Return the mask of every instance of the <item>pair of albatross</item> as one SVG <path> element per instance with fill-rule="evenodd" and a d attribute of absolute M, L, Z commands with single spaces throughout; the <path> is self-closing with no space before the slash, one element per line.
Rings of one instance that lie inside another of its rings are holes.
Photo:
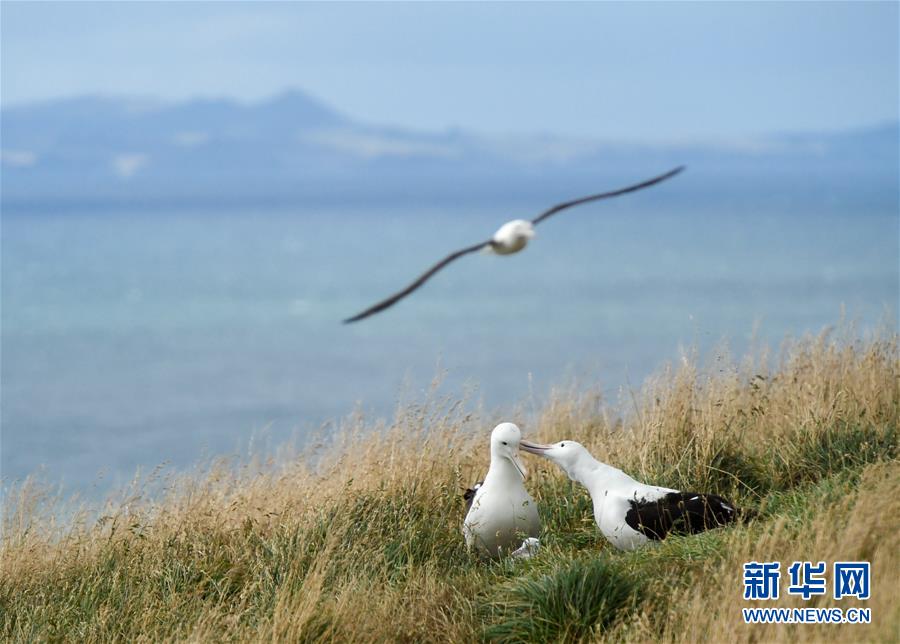
<path fill-rule="evenodd" d="M 490 239 L 453 252 L 431 267 L 405 288 L 349 318 L 342 321 L 346 323 L 353 323 L 380 312 L 392 306 L 415 291 L 439 271 L 452 262 L 466 255 L 480 251 L 487 251 L 499 255 L 509 255 L 521 251 L 535 235 L 534 227 L 550 217 L 568 208 L 590 202 L 618 196 L 644 189 L 670 178 L 681 172 L 685 166 L 679 166 L 663 174 L 641 182 L 614 190 L 575 199 L 558 204 L 544 211 L 532 220 L 516 219 L 503 224 Z"/>
<path fill-rule="evenodd" d="M 467 546 L 491 557 L 506 555 L 529 556 L 536 552 L 541 527 L 535 502 L 522 484 L 527 473 L 518 456 L 519 449 L 544 457 L 561 467 L 571 479 L 586 487 L 592 499 L 595 521 L 601 532 L 617 550 L 633 550 L 672 534 L 697 533 L 734 522 L 746 514 L 720 496 L 683 491 L 640 483 L 620 470 L 597 460 L 578 442 L 566 440 L 553 444 L 540 444 L 522 440 L 519 428 L 511 423 L 502 423 L 493 430 L 491 437 L 491 462 L 486 478 L 464 494 L 469 506 L 462 528 Z"/>

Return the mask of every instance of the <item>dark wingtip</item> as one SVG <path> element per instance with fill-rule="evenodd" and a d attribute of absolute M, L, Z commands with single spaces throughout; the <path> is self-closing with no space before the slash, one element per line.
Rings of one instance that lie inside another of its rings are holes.
<path fill-rule="evenodd" d="M 349 324 L 354 323 L 363 319 L 375 312 L 376 311 L 370 311 L 368 310 L 348 318 L 342 320 L 342 324 Z"/>

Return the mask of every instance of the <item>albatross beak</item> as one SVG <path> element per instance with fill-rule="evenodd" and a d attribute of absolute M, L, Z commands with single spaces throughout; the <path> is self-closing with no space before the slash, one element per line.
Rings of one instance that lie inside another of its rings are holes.
<path fill-rule="evenodd" d="M 510 460 L 519 472 L 523 479 L 526 479 L 526 475 L 527 471 L 523 465 L 519 460 L 517 452 L 513 452 L 510 456 Z"/>
<path fill-rule="evenodd" d="M 544 456 L 546 451 L 552 447 L 552 445 L 534 443 L 524 440 L 520 440 L 520 448 L 529 453 Z"/>

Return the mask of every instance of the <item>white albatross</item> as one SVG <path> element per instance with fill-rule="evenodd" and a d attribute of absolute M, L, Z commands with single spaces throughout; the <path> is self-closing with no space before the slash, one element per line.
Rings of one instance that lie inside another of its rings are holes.
<path fill-rule="evenodd" d="M 560 466 L 570 478 L 586 487 L 592 499 L 595 520 L 601 532 L 617 549 L 633 550 L 653 541 L 661 540 L 671 533 L 697 533 L 733 522 L 742 517 L 748 517 L 750 513 L 736 508 L 728 501 L 717 495 L 686 492 L 640 483 L 620 470 L 596 460 L 582 445 L 574 441 L 566 440 L 550 445 L 521 441 L 521 448 L 527 452 L 545 457 Z"/>
<path fill-rule="evenodd" d="M 407 287 L 342 322 L 346 323 L 356 322 L 390 307 L 413 292 L 444 267 L 462 256 L 482 250 L 486 250 L 499 255 L 515 254 L 525 248 L 528 242 L 535 235 L 534 227 L 551 216 L 567 208 L 593 201 L 617 196 L 643 189 L 661 182 L 681 172 L 685 166 L 680 166 L 666 173 L 639 183 L 615 190 L 583 197 L 558 204 L 546 210 L 532 220 L 516 219 L 503 224 L 490 239 L 456 251 L 452 253 L 430 268 Z"/>
<path fill-rule="evenodd" d="M 536 549 L 540 526 L 536 504 L 525 488 L 523 482 L 527 473 L 518 456 L 521 433 L 515 424 L 506 422 L 495 426 L 490 439 L 491 459 L 489 468 L 483 482 L 476 484 L 472 490 L 467 490 L 464 496 L 469 504 L 468 512 L 463 523 L 463 533 L 468 547 L 488 556 L 497 557 L 504 555 L 531 556 Z"/>

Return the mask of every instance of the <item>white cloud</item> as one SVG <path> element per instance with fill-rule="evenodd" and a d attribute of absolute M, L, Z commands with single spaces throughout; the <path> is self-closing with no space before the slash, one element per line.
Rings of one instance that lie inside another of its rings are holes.
<path fill-rule="evenodd" d="M 549 136 L 519 137 L 504 136 L 485 139 L 485 146 L 493 153 L 522 163 L 568 163 L 597 153 L 602 146 L 596 140 Z"/>
<path fill-rule="evenodd" d="M 38 157 L 35 152 L 26 150 L 2 150 L 0 153 L 0 159 L 3 165 L 19 168 L 32 167 L 37 161 Z"/>
<path fill-rule="evenodd" d="M 451 158 L 459 156 L 459 150 L 453 145 L 418 141 L 382 134 L 358 132 L 347 130 L 325 130 L 303 135 L 304 140 L 312 142 L 362 158 L 369 159 L 384 157 L 428 157 Z"/>
<path fill-rule="evenodd" d="M 183 131 L 175 134 L 172 138 L 172 142 L 177 146 L 189 148 L 195 147 L 203 144 L 209 141 L 210 137 L 209 133 L 201 131 Z"/>
<path fill-rule="evenodd" d="M 115 174 L 124 179 L 128 179 L 132 177 L 147 164 L 149 157 L 144 154 L 123 154 L 114 157 L 112 164 Z"/>

